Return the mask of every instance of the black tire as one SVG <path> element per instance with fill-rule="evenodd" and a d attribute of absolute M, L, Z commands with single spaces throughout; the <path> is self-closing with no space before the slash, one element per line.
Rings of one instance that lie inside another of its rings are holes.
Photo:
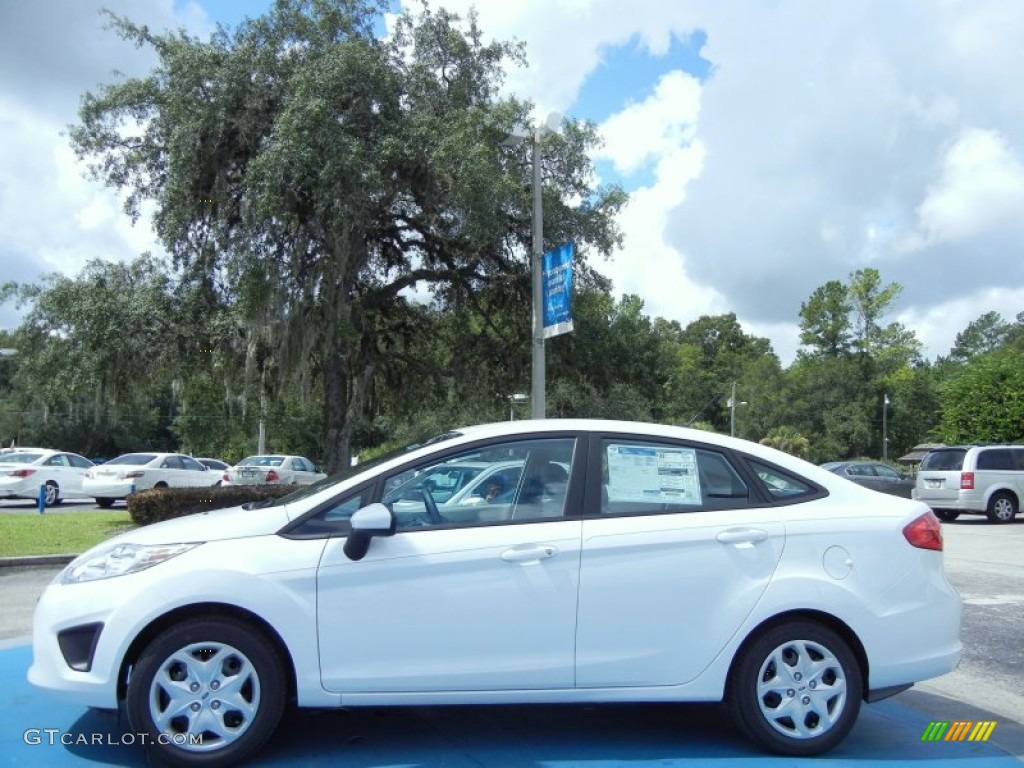
<path fill-rule="evenodd" d="M 106 509 L 112 507 L 115 501 L 116 500 L 112 498 L 103 497 L 95 499 L 98 507 Z"/>
<path fill-rule="evenodd" d="M 164 490 L 168 488 L 167 482 L 160 481 L 153 486 L 154 490 Z"/>
<path fill-rule="evenodd" d="M 994 494 L 989 501 L 986 512 L 986 516 L 990 522 L 999 524 L 1012 522 L 1019 509 L 1017 499 L 1011 494 L 1005 491 L 1001 491 Z"/>
<path fill-rule="evenodd" d="M 288 688 L 285 668 L 272 642 L 258 628 L 234 618 L 198 618 L 179 623 L 160 634 L 145 648 L 131 672 L 125 706 L 133 732 L 146 734 L 146 748 L 151 759 L 176 765 L 215 768 L 237 763 L 261 747 L 277 726 L 284 710 Z M 195 737 L 201 737 L 202 744 L 189 743 Z M 190 681 L 191 691 L 186 691 L 183 683 Z M 162 715 L 166 715 L 166 722 L 157 724 Z M 179 714 L 187 708 L 192 714 Z"/>
<path fill-rule="evenodd" d="M 60 503 L 60 491 L 59 486 L 56 481 L 49 480 L 45 482 L 44 500 L 45 506 L 48 507 L 54 506 Z"/>
<path fill-rule="evenodd" d="M 863 694 L 862 672 L 855 656 L 847 644 L 836 632 L 811 620 L 794 620 L 765 630 L 742 648 L 731 671 L 727 693 L 729 705 L 740 729 L 748 738 L 766 749 L 781 755 L 802 757 L 820 754 L 833 748 L 845 738 L 857 719 Z M 783 708 L 790 702 L 799 718 L 786 714 Z M 821 715 L 827 713 L 831 722 L 824 725 Z"/>
<path fill-rule="evenodd" d="M 932 511 L 941 521 L 948 522 L 953 522 L 960 516 L 960 512 L 952 510 L 937 509 Z"/>

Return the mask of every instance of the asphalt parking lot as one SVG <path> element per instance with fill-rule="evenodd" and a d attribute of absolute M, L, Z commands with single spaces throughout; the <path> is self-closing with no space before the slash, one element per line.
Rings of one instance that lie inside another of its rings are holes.
<path fill-rule="evenodd" d="M 671 766 L 692 765 L 741 766 L 747 763 L 793 765 L 803 762 L 766 756 L 743 740 L 719 705 L 647 705 L 567 706 L 519 707 L 422 707 L 293 712 L 253 765 L 450 766 L 588 766 Z M 969 518 L 944 526 L 947 571 L 964 598 L 964 658 L 958 671 L 885 701 L 865 706 L 853 734 L 838 748 L 814 763 L 822 765 L 929 763 L 1019 767 L 1024 761 L 1024 536 L 1024 519 L 1007 526 L 991 526 L 981 518 Z M 26 684 L 32 604 L 59 568 L 0 568 L 0 678 L 5 682 L 0 704 L 8 714 L 0 731 L 0 765 L 146 765 L 143 753 L 123 722 L 113 716 L 62 704 Z M 989 742 L 921 742 L 925 729 L 934 721 L 996 722 Z"/>

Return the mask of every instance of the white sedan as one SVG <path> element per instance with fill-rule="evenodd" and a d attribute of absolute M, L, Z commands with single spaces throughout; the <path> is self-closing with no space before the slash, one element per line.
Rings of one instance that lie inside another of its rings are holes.
<path fill-rule="evenodd" d="M 82 490 L 83 480 L 88 470 L 94 466 L 93 462 L 77 454 L 52 450 L 27 448 L 0 454 L 0 499 L 38 499 L 42 487 L 46 506 L 58 505 L 64 498 L 88 496 Z"/>
<path fill-rule="evenodd" d="M 42 593 L 34 616 L 32 684 L 88 707 L 124 710 L 153 757 L 180 765 L 226 765 L 258 752 L 291 700 L 301 707 L 599 702 L 727 702 L 744 733 L 767 751 L 794 756 L 817 755 L 839 744 L 851 731 L 863 702 L 875 701 L 955 669 L 961 654 L 961 601 L 944 573 L 941 525 L 925 504 L 870 491 L 783 452 L 727 436 L 661 425 L 595 420 L 542 420 L 468 427 L 261 505 L 212 511 L 129 531 L 80 556 Z M 427 476 L 440 466 L 517 463 L 523 466 L 511 497 L 460 506 L 440 504 L 427 485 L 420 489 L 421 507 L 399 511 L 411 476 Z"/>
<path fill-rule="evenodd" d="M 308 485 L 326 478 L 326 474 L 305 457 L 286 455 L 259 455 L 245 458 L 235 466 L 228 469 L 222 475 L 223 485 L 282 484 Z"/>
<path fill-rule="evenodd" d="M 191 457 L 172 453 L 132 453 L 120 456 L 95 467 L 87 472 L 82 484 L 83 495 L 94 497 L 98 505 L 105 508 L 112 506 L 115 500 L 123 499 L 135 492 L 156 488 L 181 487 L 208 487 L 217 485 L 220 480 L 220 473 L 211 470 Z"/>

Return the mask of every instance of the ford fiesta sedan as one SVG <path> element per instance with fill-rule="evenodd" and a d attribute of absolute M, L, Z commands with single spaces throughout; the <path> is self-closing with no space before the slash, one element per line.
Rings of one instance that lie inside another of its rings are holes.
<path fill-rule="evenodd" d="M 133 731 L 145 734 L 152 756 L 180 765 L 227 766 L 253 753 L 273 732 L 289 700 L 301 707 L 650 701 L 727 702 L 742 732 L 769 751 L 798 757 L 826 752 L 848 735 L 862 706 L 954 669 L 960 656 L 960 599 L 944 574 L 940 524 L 924 504 L 872 492 L 789 455 L 743 440 L 682 428 L 611 421 L 512 421 L 460 429 L 410 450 L 299 490 L 266 506 L 211 511 L 130 531 L 78 557 L 47 588 L 36 607 L 30 682 L 87 707 L 125 708 Z M 521 464 L 513 492 L 463 505 L 440 504 L 428 483 L 409 482 L 442 466 Z"/>

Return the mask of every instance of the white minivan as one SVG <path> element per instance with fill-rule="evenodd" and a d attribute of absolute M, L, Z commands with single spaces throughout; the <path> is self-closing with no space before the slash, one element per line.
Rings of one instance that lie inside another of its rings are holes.
<path fill-rule="evenodd" d="M 1020 500 L 1024 494 L 1024 445 L 987 445 L 983 446 L 958 446 L 934 449 L 924 457 L 918 473 L 913 498 L 928 504 L 939 518 L 945 521 L 955 520 L 961 513 L 984 514 L 994 523 L 1006 523 L 1012 521 L 1020 508 Z"/>

